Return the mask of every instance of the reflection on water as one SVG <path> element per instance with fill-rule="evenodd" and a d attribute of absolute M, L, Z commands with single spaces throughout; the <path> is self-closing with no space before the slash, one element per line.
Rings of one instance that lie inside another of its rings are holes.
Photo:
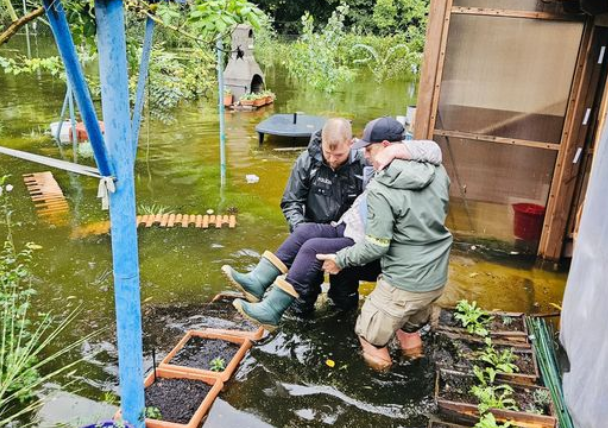
<path fill-rule="evenodd" d="M 204 323 L 199 310 L 202 304 L 227 287 L 218 269 L 227 262 L 242 270 L 252 267 L 264 250 L 277 248 L 288 232 L 279 209 L 280 198 L 297 152 L 277 152 L 272 149 L 306 142 L 268 137 L 262 147 L 258 147 L 255 125 L 272 114 L 299 111 L 319 115 L 350 117 L 358 134 L 366 122 L 378 116 L 403 114 L 413 100 L 408 82 L 389 82 L 380 86 L 364 76 L 329 98 L 285 79 L 284 70 L 274 68 L 266 71 L 268 85 L 278 96 L 277 102 L 254 113 L 226 113 L 228 184 L 222 195 L 219 186 L 219 151 L 218 122 L 213 101 L 202 100 L 180 106 L 175 125 L 143 122 L 135 174 L 138 204 L 164 206 L 177 213 L 204 214 L 209 208 L 219 213 L 238 211 L 237 229 L 140 229 L 139 240 L 142 300 L 144 304 L 145 364 L 151 367 L 151 348 L 164 355 L 176 342 L 183 330 Z M 207 426 L 220 427 L 230 420 L 243 426 L 356 426 L 419 427 L 425 424 L 426 414 L 432 410 L 433 369 L 428 359 L 400 360 L 389 373 L 379 374 L 368 369 L 357 354 L 358 346 L 353 330 L 354 314 L 333 314 L 322 309 L 315 320 L 306 323 L 288 322 L 282 331 L 254 348 L 209 418 Z M 86 343 L 74 358 L 84 357 L 84 362 L 72 378 L 70 389 L 90 398 L 101 399 L 105 391 L 117 391 L 117 359 L 113 329 L 114 311 L 110 241 L 108 234 L 73 238 L 74 231 L 107 219 L 96 198 L 97 182 L 93 179 L 52 171 L 69 202 L 72 219 L 67 227 L 50 227 L 38 220 L 20 175 L 49 168 L 2 156 L 0 160 L 0 174 L 12 175 L 15 237 L 19 245 L 32 240 L 42 246 L 33 267 L 39 292 L 36 303 L 41 310 L 64 314 L 70 307 L 81 306 L 82 317 L 54 346 L 58 347 L 88 332 L 109 326 L 96 341 Z M 551 302 L 560 303 L 565 275 L 537 269 L 529 260 L 512 259 L 508 254 L 493 255 L 464 244 L 454 252 L 450 274 L 450 284 L 443 303 L 452 303 L 463 297 L 475 298 L 485 306 L 532 312 L 549 311 Z M 59 114 L 66 87 L 46 76 L 37 77 L 0 75 L 0 140 L 2 145 L 54 157 L 72 158 L 71 147 L 59 148 L 41 133 Z M 261 178 L 258 184 L 246 184 L 245 174 L 255 174 Z M 337 362 L 333 369 L 324 364 L 327 358 Z M 371 284 L 363 285 L 364 292 L 370 292 Z M 48 39 L 38 45 L 50 46 Z"/>

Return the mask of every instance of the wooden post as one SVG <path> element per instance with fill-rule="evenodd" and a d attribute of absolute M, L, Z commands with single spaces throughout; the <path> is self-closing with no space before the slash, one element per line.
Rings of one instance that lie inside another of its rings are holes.
<path fill-rule="evenodd" d="M 443 33 L 448 31 L 447 20 L 449 17 L 452 0 L 431 0 L 422 68 L 418 92 L 415 133 L 414 134 L 414 139 L 432 139 L 433 130 L 430 127 L 431 116 L 433 115 L 432 108 L 435 91 L 441 82 L 437 82 L 437 74 L 439 65 L 443 60 L 440 56 L 442 45 Z"/>
<path fill-rule="evenodd" d="M 586 109 L 592 105 L 588 103 L 587 97 L 591 76 L 595 67 L 601 67 L 597 62 L 597 55 L 592 51 L 593 28 L 592 19 L 589 19 L 585 26 L 567 111 L 557 159 L 554 171 L 543 228 L 543 232 L 539 245 L 538 254 L 544 258 L 555 260 L 560 258 L 565 237 L 567 224 L 579 167 L 579 163 L 574 163 L 574 157 L 580 140 L 579 130 L 587 125 L 582 125 Z"/>

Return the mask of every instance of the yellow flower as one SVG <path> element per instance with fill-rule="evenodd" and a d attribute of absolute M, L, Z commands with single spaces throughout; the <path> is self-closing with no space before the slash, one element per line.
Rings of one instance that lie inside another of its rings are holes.
<path fill-rule="evenodd" d="M 329 359 L 327 359 L 325 363 L 327 363 L 325 364 L 331 368 L 335 367 L 335 362 L 333 360 Z"/>

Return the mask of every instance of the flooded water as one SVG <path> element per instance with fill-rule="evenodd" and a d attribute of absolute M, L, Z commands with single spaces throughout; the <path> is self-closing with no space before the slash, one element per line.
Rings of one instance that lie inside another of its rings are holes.
<path fill-rule="evenodd" d="M 402 114 L 415 99 L 413 83 L 401 81 L 378 84 L 364 75 L 330 97 L 307 89 L 287 79 L 284 70 L 274 68 L 266 72 L 267 85 L 277 93 L 277 103 L 252 113 L 226 113 L 228 180 L 226 188 L 220 192 L 218 118 L 213 101 L 201 100 L 179 106 L 176 123 L 143 122 L 135 174 L 138 205 L 164 207 L 176 213 L 201 214 L 212 208 L 216 213 L 237 212 L 236 229 L 148 228 L 139 230 L 139 248 L 144 324 L 146 368 L 150 368 L 152 347 L 160 357 L 170 350 L 185 328 L 191 328 L 202 304 L 227 287 L 218 268 L 227 262 L 244 271 L 254 265 L 264 250 L 277 248 L 288 232 L 278 205 L 291 167 L 298 153 L 273 150 L 306 142 L 269 138 L 259 148 L 255 125 L 272 114 L 301 111 L 309 114 L 350 117 L 358 134 L 366 122 L 378 116 Z M 210 414 L 206 426 L 347 427 L 422 427 L 432 409 L 433 367 L 429 359 L 399 360 L 389 373 L 379 374 L 367 368 L 360 357 L 353 326 L 356 314 L 334 314 L 321 307 L 315 319 L 308 322 L 288 321 L 279 333 L 268 338 L 252 350 Z M 49 168 L 1 155 L 0 175 L 11 174 L 15 242 L 21 245 L 32 240 L 43 247 L 33 264 L 38 310 L 62 313 L 79 306 L 83 312 L 77 323 L 53 345 L 57 348 L 91 331 L 110 326 L 69 358 L 85 358 L 74 376 L 60 382 L 73 381 L 68 390 L 99 401 L 109 393 L 117 393 L 117 357 L 113 329 L 114 311 L 110 235 L 92 233 L 107 217 L 96 197 L 97 180 L 52 170 L 70 205 L 68 225 L 54 226 L 39 220 L 22 179 L 22 174 L 45 171 Z M 535 261 L 460 242 L 453 251 L 449 286 L 442 302 L 448 305 L 464 297 L 478 300 L 484 307 L 531 312 L 553 311 L 551 303 L 560 304 L 566 274 L 541 269 Z M 70 146 L 59 148 L 43 131 L 58 117 L 65 92 L 64 84 L 47 76 L 0 76 L 0 145 L 67 160 L 73 156 Z M 246 183 L 245 175 L 254 174 L 261 178 L 257 184 Z M 48 51 L 49 39 L 38 40 L 40 51 Z M 336 362 L 334 369 L 325 364 L 327 358 Z M 373 285 L 365 284 L 362 289 L 368 293 Z"/>

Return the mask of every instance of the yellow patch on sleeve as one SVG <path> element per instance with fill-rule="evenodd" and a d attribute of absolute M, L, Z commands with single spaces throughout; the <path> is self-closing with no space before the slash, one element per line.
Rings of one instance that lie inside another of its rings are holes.
<path fill-rule="evenodd" d="M 367 241 L 372 244 L 383 247 L 389 247 L 390 245 L 390 239 L 383 238 L 379 238 L 368 235 L 365 236 L 366 241 Z"/>

